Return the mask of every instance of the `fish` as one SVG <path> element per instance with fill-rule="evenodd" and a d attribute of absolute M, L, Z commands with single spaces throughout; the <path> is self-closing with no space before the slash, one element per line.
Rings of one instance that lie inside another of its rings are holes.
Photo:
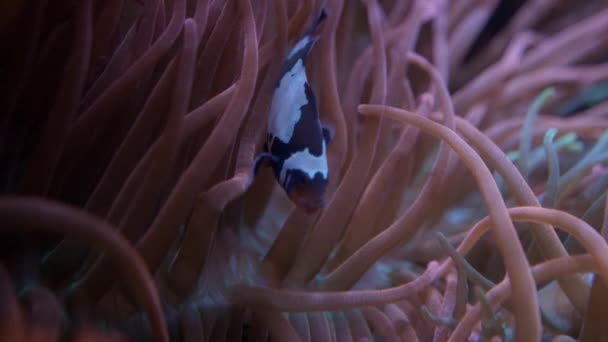
<path fill-rule="evenodd" d="M 308 81 L 304 62 L 318 39 L 314 32 L 327 15 L 323 9 L 305 34 L 292 48 L 283 62 L 273 96 L 268 119 L 266 141 L 263 152 L 255 160 L 253 166 L 255 175 L 261 165 L 272 167 L 276 179 L 293 202 L 307 213 L 311 214 L 326 206 L 325 194 L 328 182 L 327 146 L 333 137 L 333 129 L 321 123 L 315 94 Z"/>

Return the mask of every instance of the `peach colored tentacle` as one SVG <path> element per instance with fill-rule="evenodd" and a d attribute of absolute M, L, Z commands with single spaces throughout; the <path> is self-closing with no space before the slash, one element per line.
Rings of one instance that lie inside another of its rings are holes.
<path fill-rule="evenodd" d="M 106 253 L 121 272 L 122 277 L 128 284 L 131 289 L 131 293 L 148 314 L 151 320 L 156 336 L 163 341 L 169 341 L 169 336 L 161 305 L 161 301 L 154 282 L 143 260 L 126 240 L 107 224 L 98 219 L 78 210 L 55 202 L 34 198 L 16 197 L 0 197 L 0 219 L 3 223 L 3 230 L 16 229 L 59 233 L 88 242 Z"/>
<path fill-rule="evenodd" d="M 528 269 L 528 263 L 510 218 L 491 174 L 479 156 L 451 130 L 406 111 L 384 106 L 361 105 L 359 110 L 364 113 L 372 115 L 385 115 L 397 120 L 402 120 L 418 126 L 427 132 L 440 137 L 446 141 L 452 148 L 457 149 L 461 157 L 476 178 L 487 207 L 495 224 L 494 231 L 499 249 L 508 273 L 514 285 L 514 306 L 516 325 L 516 338 L 531 337 L 535 340 L 540 338 L 540 316 L 535 309 L 537 305 L 537 298 L 535 294 L 535 286 L 530 272 L 522 272 L 521 269 Z M 366 250 L 364 246 L 359 252 Z"/>

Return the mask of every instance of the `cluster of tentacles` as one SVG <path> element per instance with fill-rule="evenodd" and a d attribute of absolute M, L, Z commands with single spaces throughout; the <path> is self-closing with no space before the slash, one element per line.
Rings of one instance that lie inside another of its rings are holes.
<path fill-rule="evenodd" d="M 608 334 L 604 321 L 608 300 L 608 169 L 604 166 L 608 160 L 608 88 L 608 8 L 603 1 L 395 0 L 332 1 L 210 0 L 82 0 L 78 1 L 14 0 L 0 6 L 0 177 L 0 340 L 30 340 L 319 341 L 413 341 L 518 340 L 600 340 Z M 310 216 L 292 205 L 268 169 L 251 179 L 250 167 L 264 140 L 267 115 L 281 63 L 288 50 L 323 8 L 329 14 L 308 62 L 309 79 L 317 95 L 322 120 L 336 130 L 328 151 L 330 178 L 327 208 Z"/>

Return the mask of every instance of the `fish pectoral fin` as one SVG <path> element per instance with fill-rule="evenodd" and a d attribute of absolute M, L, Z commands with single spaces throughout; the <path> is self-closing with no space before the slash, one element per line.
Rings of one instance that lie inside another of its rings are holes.
<path fill-rule="evenodd" d="M 276 157 L 269 153 L 265 152 L 257 156 L 253 163 L 252 168 L 252 172 L 254 176 L 256 175 L 258 171 L 260 166 L 266 166 L 264 167 L 272 166 L 274 165 L 276 161 Z"/>
<path fill-rule="evenodd" d="M 323 126 L 322 129 L 323 138 L 324 138 L 326 145 L 327 145 L 332 141 L 334 134 L 334 130 L 326 126 Z"/>
<path fill-rule="evenodd" d="M 263 145 L 263 151 L 264 153 L 268 153 L 270 152 L 269 148 L 269 144 L 271 144 L 273 139 L 273 136 L 269 133 L 266 134 L 266 139 Z"/>

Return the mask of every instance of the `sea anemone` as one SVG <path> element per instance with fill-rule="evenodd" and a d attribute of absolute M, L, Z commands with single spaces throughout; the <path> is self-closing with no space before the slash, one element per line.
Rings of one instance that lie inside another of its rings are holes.
<path fill-rule="evenodd" d="M 125 0 L 37 1 L 13 0 L 0 5 L 0 90 L 0 223 L 0 339 L 8 341 L 36 340 L 285 341 L 474 341 L 603 340 L 608 334 L 604 321 L 608 298 L 608 167 L 608 62 L 608 8 L 603 1 L 527 0 L 516 1 L 436 0 L 291 1 L 247 0 Z M 323 9 L 328 14 L 307 64 L 308 78 L 317 96 L 321 120 L 336 131 L 327 151 L 330 176 L 325 209 L 313 215 L 292 204 L 267 168 L 251 174 L 253 159 L 262 149 L 270 105 L 283 58 Z"/>

